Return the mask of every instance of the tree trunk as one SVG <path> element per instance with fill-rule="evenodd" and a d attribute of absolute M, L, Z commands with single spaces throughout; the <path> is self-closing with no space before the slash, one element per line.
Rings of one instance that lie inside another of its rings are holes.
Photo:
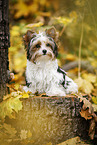
<path fill-rule="evenodd" d="M 6 92 L 6 84 L 8 80 L 7 73 L 8 67 L 9 69 L 8 54 L 8 48 L 10 44 L 9 41 L 9 25 L 8 10 L 8 5 L 9 1 L 7 0 L 0 0 L 0 102 L 2 99 L 4 94 L 5 96 Z"/>

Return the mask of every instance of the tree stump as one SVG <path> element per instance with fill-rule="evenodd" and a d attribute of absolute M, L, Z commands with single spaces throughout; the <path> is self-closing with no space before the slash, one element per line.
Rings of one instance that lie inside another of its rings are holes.
<path fill-rule="evenodd" d="M 15 119 L 10 119 L 7 117 L 5 121 L 8 125 L 9 124 L 17 130 L 17 136 L 21 136 L 20 135 L 21 130 L 26 131 L 30 131 L 31 135 L 30 140 L 34 140 L 32 141 L 34 142 L 28 145 L 41 145 L 50 142 L 54 145 L 66 140 L 74 137 L 79 136 L 83 139 L 88 139 L 88 132 L 89 126 L 88 121 L 87 121 L 83 118 L 80 115 L 80 110 L 82 106 L 82 104 L 79 100 L 78 98 L 71 97 L 65 98 L 60 97 L 58 98 L 36 97 L 32 97 L 34 98 L 23 99 L 25 98 L 21 99 L 23 106 L 22 110 L 17 113 Z M 19 145 L 22 145 L 22 143 L 19 143 Z"/>

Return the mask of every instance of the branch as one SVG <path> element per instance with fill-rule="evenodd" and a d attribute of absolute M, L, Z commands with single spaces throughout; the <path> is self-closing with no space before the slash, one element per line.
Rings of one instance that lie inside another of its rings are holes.
<path fill-rule="evenodd" d="M 80 62 L 81 64 L 81 68 L 86 70 L 90 73 L 94 73 L 95 75 L 95 70 L 93 66 L 88 62 L 90 61 L 82 61 Z M 67 71 L 71 69 L 75 69 L 73 68 L 78 67 L 78 61 L 73 61 L 75 62 L 71 62 L 67 64 L 63 65 L 62 69 L 63 68 L 66 72 Z"/>

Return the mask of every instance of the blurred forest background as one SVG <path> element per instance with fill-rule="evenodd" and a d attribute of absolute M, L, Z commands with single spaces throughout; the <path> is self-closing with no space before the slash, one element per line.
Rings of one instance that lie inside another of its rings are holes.
<path fill-rule="evenodd" d="M 95 129 L 96 125 L 96 135 L 97 133 L 97 117 L 94 112 L 97 114 L 97 0 L 10 0 L 9 8 L 10 30 L 10 37 L 9 60 L 9 67 L 10 71 L 14 73 L 14 77 L 10 83 L 11 84 L 7 84 L 10 93 L 3 97 L 3 101 L 0 104 L 0 140 L 0 145 L 9 145 L 11 141 L 13 143 L 14 141 L 19 142 L 22 144 L 28 144 L 32 141 L 31 137 L 34 137 L 34 134 L 29 130 L 21 129 L 19 133 L 17 131 L 14 127 L 6 123 L 6 116 L 12 119 L 15 119 L 15 113 L 18 113 L 23 107 L 22 102 L 19 98 L 27 98 L 32 97 L 28 91 L 27 93 L 22 90 L 22 86 L 25 85 L 25 80 L 26 58 L 26 52 L 24 48 L 23 40 L 23 36 L 28 29 L 33 29 L 36 31 L 43 30 L 54 26 L 59 34 L 59 50 L 58 61 L 59 65 L 67 71 L 69 76 L 76 82 L 78 86 L 79 92 L 78 94 L 72 94 L 71 97 L 75 96 L 82 99 L 84 108 L 79 114 L 87 120 L 92 119 L 90 126 L 89 135 L 91 139 L 94 139 Z M 29 111 L 27 111 L 27 112 L 30 117 Z M 48 143 L 47 145 L 52 145 L 52 143 L 50 144 Z M 30 105 L 25 105 L 27 106 L 23 108 L 25 108 Z M 43 97 L 41 94 L 39 97 Z M 27 124 L 30 123 L 28 120 Z M 93 113 L 93 108 L 95 109 Z M 89 100 L 88 102 L 87 97 Z"/>
<path fill-rule="evenodd" d="M 20 84 L 23 85 L 25 84 L 25 80 L 24 76 L 26 65 L 26 51 L 25 53 L 22 37 L 26 32 L 29 29 L 39 30 L 42 29 L 49 28 L 54 25 L 56 29 L 59 33 L 59 49 L 58 62 L 60 66 L 64 68 L 63 66 L 68 63 L 73 62 L 73 66 L 75 63 L 75 66 L 72 70 L 72 66 L 71 66 L 68 71 L 68 75 L 73 78 L 78 85 L 80 91 L 86 94 L 90 95 L 90 97 L 93 103 L 97 104 L 97 1 L 95 0 L 39 0 L 10 0 L 10 6 L 9 4 L 10 14 L 10 37 L 11 45 L 9 49 L 9 56 L 10 68 L 11 72 L 14 72 L 15 76 L 13 80 L 14 83 L 11 84 L 12 89 L 14 84 L 14 86 L 15 91 L 19 89 Z M 77 63 L 78 61 L 78 66 L 76 65 Z"/>

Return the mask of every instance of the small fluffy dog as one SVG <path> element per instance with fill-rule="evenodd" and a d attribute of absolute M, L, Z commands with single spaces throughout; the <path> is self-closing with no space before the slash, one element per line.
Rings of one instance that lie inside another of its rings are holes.
<path fill-rule="evenodd" d="M 27 59 L 26 78 L 26 85 L 24 88 L 25 92 L 29 91 L 35 94 L 36 92 L 40 94 L 41 93 L 46 93 L 46 95 L 51 96 L 64 96 L 72 92 L 76 92 L 78 91 L 77 86 L 72 79 L 71 79 L 67 76 L 65 71 L 61 69 L 58 65 L 56 57 L 57 57 L 58 53 L 58 48 L 56 42 L 57 38 L 57 34 L 55 28 L 53 27 L 49 29 L 44 31 L 45 32 L 39 32 L 39 34 L 38 34 L 35 32 L 28 30 L 26 34 L 23 37 L 25 43 L 25 47 L 27 52 Z"/>

